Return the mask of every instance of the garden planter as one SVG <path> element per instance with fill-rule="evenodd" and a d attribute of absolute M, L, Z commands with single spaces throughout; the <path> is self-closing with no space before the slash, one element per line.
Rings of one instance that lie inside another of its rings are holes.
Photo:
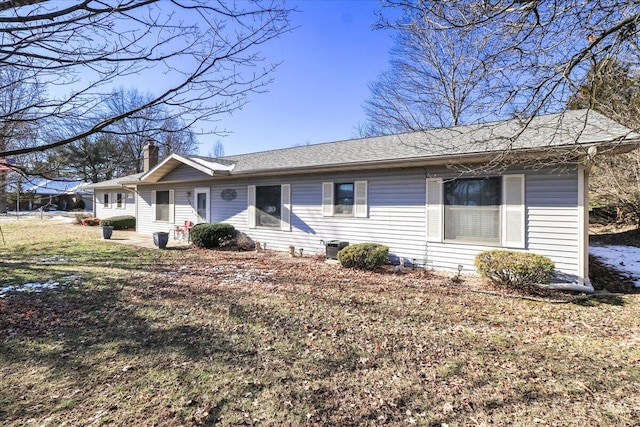
<path fill-rule="evenodd" d="M 104 226 L 100 228 L 101 236 L 104 239 L 110 239 L 112 235 L 113 231 L 113 226 Z"/>
<path fill-rule="evenodd" d="M 153 235 L 153 239 L 154 245 L 161 249 L 165 249 L 167 245 L 169 237 L 169 233 L 167 232 L 154 232 Z"/>

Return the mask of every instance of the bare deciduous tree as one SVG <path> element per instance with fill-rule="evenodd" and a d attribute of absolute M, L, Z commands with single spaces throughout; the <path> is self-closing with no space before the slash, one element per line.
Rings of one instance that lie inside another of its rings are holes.
<path fill-rule="evenodd" d="M 25 73 L 18 69 L 11 67 L 0 67 L 0 152 L 24 147 L 36 139 L 37 130 L 32 120 L 37 114 L 32 104 L 42 99 L 43 91 L 40 85 L 36 82 L 29 82 L 24 79 Z M 8 180 L 9 172 L 6 168 L 10 161 L 0 154 L 0 213 L 4 213 L 7 209 L 5 196 Z M 11 168 L 21 168 L 20 164 L 12 164 Z M 12 116 L 11 120 L 2 119 L 8 115 Z"/>
<path fill-rule="evenodd" d="M 261 45 L 288 30 L 287 10 L 280 0 L 234 2 L 207 0 L 87 0 L 72 2 L 54 2 L 42 0 L 0 2 L 0 67 L 15 70 L 20 77 L 18 83 L 37 84 L 47 88 L 46 96 L 40 99 L 29 99 L 28 105 L 0 113 L 0 122 L 9 123 L 23 120 L 20 115 L 25 111 L 33 112 L 28 121 L 42 130 L 71 120 L 82 125 L 71 128 L 54 140 L 39 138 L 26 146 L 17 148 L 0 147 L 0 157 L 14 156 L 43 151 L 70 143 L 108 129 L 123 119 L 136 116 L 139 112 L 162 106 L 188 125 L 216 118 L 219 114 L 231 111 L 243 105 L 249 93 L 263 90 L 275 65 L 264 64 L 258 50 Z M 107 117 L 101 115 L 101 104 L 114 87 L 131 85 L 132 81 L 155 84 L 154 95 L 143 104 L 124 109 Z M 44 132 L 48 136 L 56 133 Z"/>
<path fill-rule="evenodd" d="M 225 151 L 223 143 L 219 140 L 213 145 L 213 149 L 208 154 L 209 157 L 217 158 L 224 157 L 225 155 Z"/>
<path fill-rule="evenodd" d="M 593 65 L 587 76 L 586 82 L 579 88 L 568 104 L 570 109 L 585 108 L 592 108 L 632 129 L 640 129 L 640 71 L 615 59 L 607 59 Z M 625 220 L 626 214 L 634 214 L 636 223 L 640 228 L 640 150 L 636 150 L 618 155 L 606 155 L 599 157 L 592 170 L 590 190 L 593 201 L 598 204 L 617 207 L 618 220 Z"/>
<path fill-rule="evenodd" d="M 492 69 L 491 47 L 492 37 L 473 28 L 464 31 L 466 38 L 472 39 L 473 43 L 460 43 L 461 30 L 437 29 L 425 26 L 421 13 L 410 10 L 392 26 L 396 30 L 394 47 L 390 51 L 390 68 L 379 76 L 377 81 L 369 85 L 371 95 L 364 105 L 367 120 L 360 132 L 366 136 L 370 136 L 461 125 L 495 118 L 486 107 L 492 103 L 492 93 L 488 87 L 490 79 L 487 73 Z"/>
<path fill-rule="evenodd" d="M 159 156 L 164 157 L 173 152 L 188 154 L 197 151 L 197 141 L 189 127 L 189 123 L 184 122 L 180 117 L 172 113 L 163 105 L 155 105 L 143 109 L 107 127 L 101 132 L 111 134 L 120 150 L 126 154 L 127 162 L 126 173 L 135 173 L 143 171 L 143 148 L 150 141 L 154 141 L 161 151 Z M 149 104 L 153 98 L 151 93 L 144 94 L 136 89 L 126 90 L 120 87 L 106 97 L 103 105 L 104 117 L 110 117 L 122 114 L 127 111 L 137 110 L 139 106 Z"/>
<path fill-rule="evenodd" d="M 454 66 L 443 69 L 441 81 L 433 85 L 438 79 L 426 80 L 428 91 L 412 83 L 413 97 L 400 106 L 410 106 L 413 117 L 420 117 L 427 111 L 437 115 L 445 104 L 448 110 L 446 116 L 454 125 L 456 118 L 462 117 L 462 123 L 483 122 L 487 117 L 499 119 L 516 118 L 520 124 L 504 142 L 505 149 L 496 162 L 507 158 L 510 148 L 536 115 L 565 111 L 568 99 L 586 82 L 588 73 L 594 63 L 616 58 L 636 69 L 640 64 L 640 8 L 636 2 L 617 2 L 605 0 L 584 1 L 580 0 L 555 1 L 549 0 L 471 0 L 449 1 L 383 0 L 378 27 L 426 35 L 425 47 L 432 40 L 431 63 L 443 56 Z M 473 63 L 482 74 L 467 73 L 473 84 L 467 87 L 457 74 L 460 70 L 450 59 L 458 52 L 473 52 L 478 45 L 478 51 L 471 54 L 478 60 Z M 447 76 L 456 82 L 452 86 L 471 94 L 470 98 L 426 96 L 421 99 L 417 95 L 428 94 L 440 84 L 443 93 Z M 450 115 L 450 111 L 461 111 L 451 108 L 447 102 L 463 99 L 468 112 L 467 116 Z M 444 55 L 439 40 L 454 44 L 448 55 Z M 429 127 L 441 124 L 438 118 L 436 123 L 418 123 L 420 127 Z M 392 97 L 398 92 L 385 90 L 384 95 Z M 396 121 L 397 117 L 392 108 L 387 110 Z M 420 107 L 413 105 L 413 99 L 418 99 Z M 437 105 L 422 106 L 423 101 Z M 567 158 L 572 158 L 575 153 L 566 153 Z M 385 89 L 394 83 L 390 78 Z M 533 160 L 544 162 L 543 156 Z M 413 123 L 404 130 L 413 130 Z M 476 78 L 482 79 L 481 83 L 474 82 Z"/>

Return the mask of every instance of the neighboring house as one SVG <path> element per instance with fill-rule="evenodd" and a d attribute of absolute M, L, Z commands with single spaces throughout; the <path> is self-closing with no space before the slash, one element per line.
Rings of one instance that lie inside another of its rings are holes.
<path fill-rule="evenodd" d="M 129 215 L 137 218 L 137 212 L 136 201 L 137 197 L 135 187 L 129 187 L 122 185 L 122 180 L 129 181 L 136 180 L 144 174 L 140 173 L 122 178 L 119 178 L 92 184 L 90 186 L 94 192 L 93 196 L 94 216 L 101 219 L 110 218 L 116 216 Z"/>
<path fill-rule="evenodd" d="M 114 194 L 133 192 L 138 233 L 149 234 L 158 231 L 170 231 L 185 221 L 229 223 L 271 249 L 286 250 L 291 246 L 309 253 L 322 252 L 327 241 L 374 242 L 389 246 L 392 260 L 407 258 L 416 265 L 442 270 L 472 272 L 475 254 L 485 249 L 501 248 L 538 253 L 549 257 L 556 263 L 557 281 L 581 290 L 591 291 L 588 275 L 588 176 L 591 160 L 599 150 L 629 151 L 637 146 L 639 135 L 593 111 L 581 110 L 534 118 L 525 129 L 516 120 L 494 123 L 312 145 L 215 159 L 175 154 L 156 164 L 157 148 L 147 148 L 144 173 L 94 185 L 97 217 L 118 213 L 113 202 Z"/>
<path fill-rule="evenodd" d="M 66 180 L 62 179 L 54 180 L 42 178 L 36 178 L 21 183 L 20 187 L 22 196 L 20 202 L 20 210 L 33 210 L 42 208 L 46 210 L 72 210 L 79 200 L 84 201 L 84 206 L 83 210 L 91 211 L 93 206 L 93 191 L 87 188 L 88 183 L 77 180 Z M 8 192 L 15 192 L 16 188 L 15 182 L 8 187 Z M 17 210 L 17 203 L 13 202 L 10 206 L 10 209 Z"/>

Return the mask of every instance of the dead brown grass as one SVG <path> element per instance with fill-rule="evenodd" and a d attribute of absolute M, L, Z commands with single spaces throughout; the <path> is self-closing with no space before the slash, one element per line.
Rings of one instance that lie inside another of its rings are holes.
<path fill-rule="evenodd" d="M 0 417 L 5 425 L 133 425 L 148 426 L 201 425 L 562 425 L 633 425 L 640 417 L 640 296 L 634 295 L 561 304 L 470 292 L 465 282 L 455 286 L 445 277 L 413 270 L 404 275 L 351 271 L 307 257 L 291 259 L 279 253 L 240 253 L 198 250 L 174 251 L 143 250 L 101 241 L 89 233 L 81 237 L 86 244 L 68 244 L 69 236 L 77 237 L 83 227 L 65 226 L 64 231 L 46 243 L 24 245 L 14 242 L 0 248 L 0 273 L 4 284 L 30 274 L 30 280 L 75 271 L 80 280 L 60 291 L 13 294 L 0 299 Z M 40 268 L 36 260 L 53 254 L 66 261 Z M 14 275 L 12 267 L 30 262 L 30 271 Z"/>

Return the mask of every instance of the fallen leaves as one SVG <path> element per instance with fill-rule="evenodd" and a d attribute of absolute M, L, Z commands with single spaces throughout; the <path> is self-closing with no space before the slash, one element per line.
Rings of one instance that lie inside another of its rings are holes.
<path fill-rule="evenodd" d="M 21 425 L 32 419 L 35 424 L 66 425 L 112 424 L 121 425 L 438 425 L 620 424 L 637 415 L 640 351 L 637 345 L 640 303 L 635 296 L 625 297 L 623 306 L 604 304 L 594 307 L 507 298 L 467 291 L 472 283 L 449 285 L 445 277 L 409 268 L 400 276 L 389 269 L 373 272 L 348 270 L 307 257 L 292 258 L 275 252 L 155 251 L 121 248 L 118 262 L 106 269 L 98 247 L 95 265 L 88 259 L 83 265 L 87 280 L 68 290 L 13 294 L 0 300 L 0 364 L 1 415 L 8 425 Z"/>

